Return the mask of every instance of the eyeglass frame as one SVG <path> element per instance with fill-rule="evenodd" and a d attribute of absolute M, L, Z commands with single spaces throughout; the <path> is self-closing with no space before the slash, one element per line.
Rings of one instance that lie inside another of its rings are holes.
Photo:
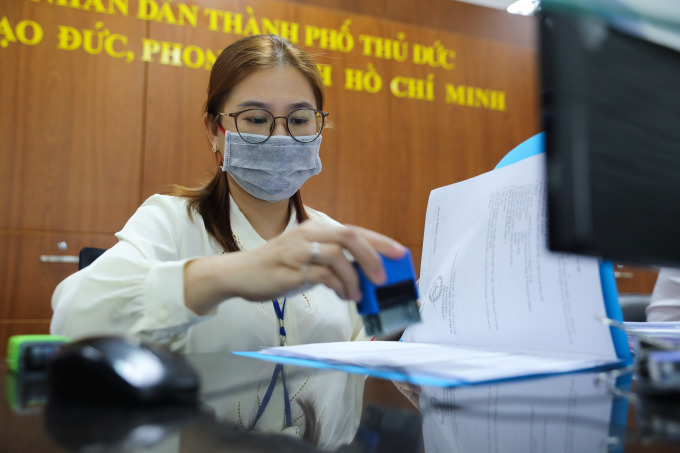
<path fill-rule="evenodd" d="M 239 115 L 249 111 L 258 110 L 264 111 L 271 115 L 273 119 L 269 134 L 265 140 L 255 143 L 257 144 L 266 142 L 273 134 L 276 124 L 276 119 L 285 119 L 285 126 L 289 136 L 298 142 L 303 143 L 310 143 L 320 136 L 325 124 L 326 117 L 329 116 L 329 112 L 322 111 L 317 109 L 307 108 L 300 108 L 292 110 L 288 115 L 282 116 L 276 116 L 267 109 L 259 108 L 250 108 L 241 111 L 229 113 L 222 112 L 218 113 L 221 118 L 227 116 L 234 119 L 234 123 L 238 134 L 245 142 L 251 143 L 242 136 L 238 126 L 237 119 Z M 319 131 L 313 139 L 309 141 L 302 141 L 296 138 L 291 132 L 289 126 L 289 119 L 292 114 L 301 110 L 311 110 L 320 114 L 322 119 L 322 123 Z"/>

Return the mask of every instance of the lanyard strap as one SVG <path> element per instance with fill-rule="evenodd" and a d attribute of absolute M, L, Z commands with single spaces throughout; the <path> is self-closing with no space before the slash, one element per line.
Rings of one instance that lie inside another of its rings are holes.
<path fill-rule="evenodd" d="M 271 380 L 255 418 L 248 430 L 252 431 L 264 412 L 271 398 L 279 374 L 281 374 L 283 387 L 286 429 L 292 425 L 292 418 L 290 401 L 283 371 L 283 364 L 277 364 L 273 373 Z"/>
<path fill-rule="evenodd" d="M 286 332 L 284 326 L 284 318 L 285 312 L 286 298 L 284 298 L 284 302 L 281 308 L 277 299 L 272 300 L 273 305 L 277 316 L 279 321 L 280 344 L 283 346 L 287 345 L 286 338 Z"/>

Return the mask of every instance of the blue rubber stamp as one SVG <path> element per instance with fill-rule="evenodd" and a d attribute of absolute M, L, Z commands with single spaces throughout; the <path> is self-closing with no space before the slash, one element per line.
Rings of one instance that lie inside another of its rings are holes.
<path fill-rule="evenodd" d="M 370 335 L 384 336 L 400 332 L 408 326 L 421 320 L 418 305 L 418 294 L 415 275 L 410 253 L 408 250 L 404 257 L 395 260 L 381 256 L 388 280 L 382 285 L 376 285 L 369 280 L 355 262 L 355 267 L 358 272 L 363 299 L 358 302 L 358 312 L 363 316 L 366 333 Z"/>

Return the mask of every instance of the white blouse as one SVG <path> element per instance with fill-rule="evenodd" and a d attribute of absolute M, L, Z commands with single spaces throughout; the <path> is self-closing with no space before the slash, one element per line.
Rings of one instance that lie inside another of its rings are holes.
<path fill-rule="evenodd" d="M 238 298 L 227 299 L 208 316 L 199 316 L 184 304 L 183 272 L 185 264 L 193 258 L 223 254 L 224 250 L 207 231 L 198 212 L 189 217 L 185 198 L 154 194 L 137 210 L 117 236 L 119 242 L 86 268 L 71 275 L 58 285 L 52 297 L 53 316 L 50 333 L 75 339 L 97 335 L 133 335 L 147 341 L 169 345 L 172 349 L 184 352 L 214 352 L 251 350 L 280 345 L 278 318 L 272 302 L 253 302 Z M 285 304 L 284 321 L 287 344 L 358 340 L 366 339 L 361 318 L 356 311 L 356 304 L 342 300 L 330 288 L 318 285 L 300 294 L 288 297 Z M 232 231 L 241 250 L 252 250 L 267 243 L 252 227 L 231 197 L 230 212 Z M 305 207 L 310 218 L 320 223 L 338 225 L 334 220 L 320 212 Z M 286 231 L 297 226 L 296 214 L 292 212 Z"/>
<path fill-rule="evenodd" d="M 662 268 L 659 272 L 651 298 L 651 301 L 646 310 L 647 317 L 647 321 L 652 322 L 676 322 L 680 321 L 680 269 L 672 268 Z"/>

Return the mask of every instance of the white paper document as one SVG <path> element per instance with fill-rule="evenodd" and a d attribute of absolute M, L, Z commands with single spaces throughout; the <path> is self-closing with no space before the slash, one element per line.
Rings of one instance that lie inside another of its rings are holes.
<path fill-rule="evenodd" d="M 564 373 L 620 363 L 610 329 L 598 319 L 607 316 L 597 259 L 549 252 L 547 245 L 544 158 L 541 154 L 462 182 L 431 191 L 427 209 L 419 286 L 422 322 L 408 327 L 400 342 L 360 342 L 317 344 L 271 348 L 260 351 L 263 356 L 276 356 L 317 361 L 336 366 L 357 366 L 372 370 L 401 372 L 406 380 L 416 380 L 420 377 L 436 377 L 446 380 L 452 385 L 510 379 L 523 376 Z"/>
<path fill-rule="evenodd" d="M 370 342 L 338 342 L 267 348 L 259 352 L 264 355 L 321 362 L 339 368 L 350 366 L 372 371 L 374 375 L 389 375 L 390 378 L 422 384 L 457 385 L 486 382 L 524 377 L 565 373 L 607 365 L 609 361 L 594 357 L 585 358 L 568 354 L 532 354 L 453 345 L 384 341 L 372 341 Z"/>
<path fill-rule="evenodd" d="M 598 316 L 606 316 L 597 260 L 593 258 L 549 252 L 547 247 L 544 155 L 540 154 L 468 180 L 432 191 L 427 209 L 419 285 L 423 322 L 408 329 L 403 338 L 408 341 L 509 348 L 524 351 L 578 353 L 616 359 L 609 329 L 598 320 Z"/>

